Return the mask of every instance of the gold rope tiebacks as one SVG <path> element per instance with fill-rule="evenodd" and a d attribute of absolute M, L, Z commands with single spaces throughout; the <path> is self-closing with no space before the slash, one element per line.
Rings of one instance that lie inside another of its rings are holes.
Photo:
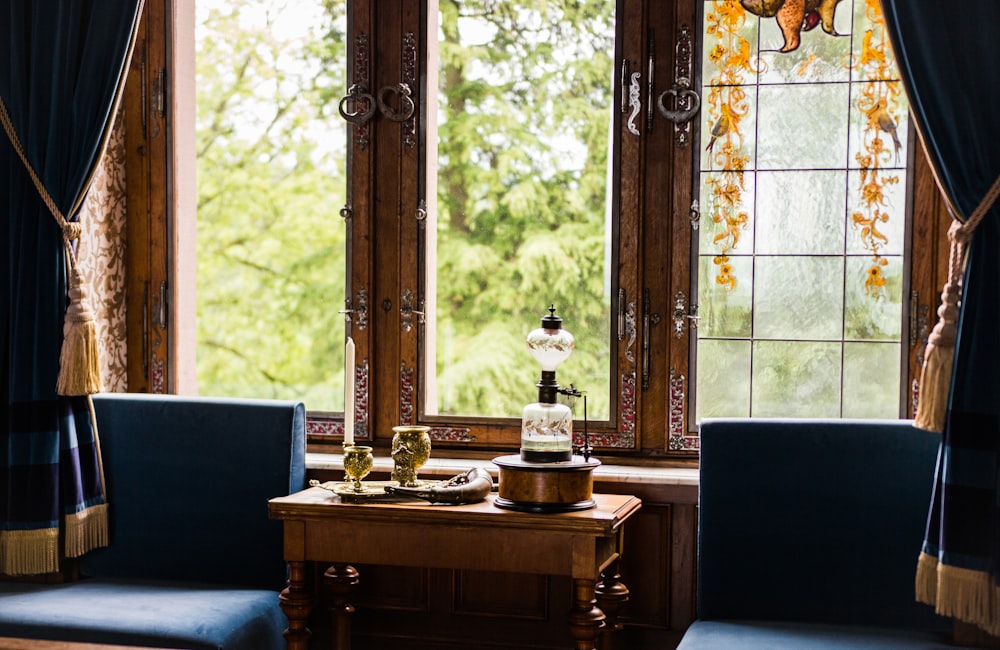
<path fill-rule="evenodd" d="M 963 223 L 953 214 L 953 221 L 948 231 L 950 246 L 948 279 L 943 287 L 938 315 L 939 319 L 928 338 L 924 365 L 921 372 L 920 391 L 915 426 L 929 431 L 942 432 L 944 428 L 951 385 L 958 320 L 962 290 L 962 278 L 965 269 L 967 248 L 973 233 L 1000 194 L 1000 177 L 998 177 L 970 217 Z"/>
<path fill-rule="evenodd" d="M 78 222 L 71 222 L 66 219 L 47 190 L 29 162 L 14 128 L 2 97 L 0 97 L 0 120 L 11 143 L 25 167 L 37 190 L 62 232 L 69 273 L 69 292 L 70 304 L 65 315 L 64 335 L 60 357 L 60 371 L 57 383 L 57 393 L 64 396 L 93 394 L 101 391 L 101 384 L 96 325 L 96 321 L 86 302 L 87 294 L 77 266 L 76 254 L 71 242 L 80 238 L 82 227 Z"/>

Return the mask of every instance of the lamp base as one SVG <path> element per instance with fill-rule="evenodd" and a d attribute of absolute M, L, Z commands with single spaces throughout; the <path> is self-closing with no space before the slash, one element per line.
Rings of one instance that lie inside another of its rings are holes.
<path fill-rule="evenodd" d="M 528 512 L 554 513 L 588 509 L 596 505 L 592 498 L 593 484 L 592 471 L 601 464 L 597 459 L 586 459 L 581 456 L 571 456 L 570 460 L 555 462 L 526 462 L 519 454 L 494 458 L 493 463 L 499 467 L 499 480 L 498 497 L 493 501 L 497 507 Z"/>

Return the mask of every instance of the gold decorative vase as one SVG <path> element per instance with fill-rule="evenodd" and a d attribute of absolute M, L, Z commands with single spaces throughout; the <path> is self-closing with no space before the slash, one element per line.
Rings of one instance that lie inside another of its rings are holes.
<path fill-rule="evenodd" d="M 391 454 L 394 464 L 394 468 L 391 475 L 392 480 L 398 481 L 401 487 L 417 487 L 421 485 L 417 479 L 417 470 L 429 459 L 431 448 L 431 440 L 429 434 L 430 427 L 414 425 L 393 427 L 394 435 L 392 441 Z"/>
<path fill-rule="evenodd" d="M 374 460 L 372 452 L 373 448 L 369 446 L 350 445 L 344 447 L 343 456 L 345 473 L 346 477 L 352 484 L 354 492 L 360 493 L 365 491 L 362 481 L 370 472 L 373 466 Z"/>

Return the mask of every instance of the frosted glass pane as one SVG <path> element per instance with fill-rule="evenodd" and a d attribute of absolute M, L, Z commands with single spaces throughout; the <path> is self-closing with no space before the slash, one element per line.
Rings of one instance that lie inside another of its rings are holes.
<path fill-rule="evenodd" d="M 780 172 L 762 172 L 757 175 L 758 203 L 755 253 L 762 254 L 844 254 L 844 202 L 846 178 L 843 171 L 784 171 Z"/>
<path fill-rule="evenodd" d="M 840 413 L 840 365 L 841 343 L 827 343 L 776 341 L 758 341 L 753 344 L 752 399 L 751 415 L 755 417 L 838 417 Z"/>
<path fill-rule="evenodd" d="M 751 343 L 746 341 L 712 340 L 699 340 L 698 349 L 696 397 L 697 409 L 696 418 L 715 417 L 748 417 L 750 413 L 750 371 Z"/>
<path fill-rule="evenodd" d="M 798 48 L 789 52 L 778 52 L 785 46 L 785 39 L 776 19 L 761 19 L 760 66 L 762 83 L 799 83 L 845 81 L 849 79 L 850 70 L 843 62 L 849 60 L 851 44 L 851 8 L 846 3 L 836 9 L 834 24 L 836 32 L 844 36 L 835 36 L 825 33 L 821 26 L 799 33 L 800 43 Z"/>
<path fill-rule="evenodd" d="M 758 127 L 757 142 L 767 142 L 767 147 L 760 147 L 758 153 L 758 169 L 843 169 L 847 163 L 848 121 L 845 114 L 850 101 L 848 84 L 826 84 L 822 85 L 800 85 L 762 86 L 759 90 Z"/>
<path fill-rule="evenodd" d="M 698 332 L 700 337 L 751 337 L 752 319 L 753 263 L 752 257 L 730 257 L 727 263 L 729 269 L 715 263 L 713 256 L 699 256 L 699 312 Z"/>
<path fill-rule="evenodd" d="M 882 258 L 881 262 L 873 262 L 872 257 L 848 257 L 846 264 L 847 271 L 845 305 L 845 338 L 856 340 L 897 340 L 901 337 L 902 317 L 902 257 Z"/>
<path fill-rule="evenodd" d="M 847 250 L 848 254 L 878 253 L 885 255 L 902 255 L 905 236 L 906 190 L 904 173 L 883 174 L 875 178 L 860 171 L 849 172 L 848 199 L 848 221 Z M 896 182 L 883 182 L 893 177 Z"/>
<path fill-rule="evenodd" d="M 699 229 L 699 252 L 704 254 L 713 253 L 751 253 L 754 249 L 754 229 L 753 224 L 755 185 L 755 175 L 751 173 L 740 174 L 715 172 L 701 174 L 701 192 L 699 201 L 701 214 Z"/>
<path fill-rule="evenodd" d="M 877 170 L 877 175 L 882 174 L 885 169 L 899 170 L 888 175 L 901 178 L 907 159 L 908 104 L 901 83 L 872 82 L 851 84 L 850 143 L 850 167 Z"/>
<path fill-rule="evenodd" d="M 901 349 L 899 343 L 847 343 L 844 347 L 843 417 L 858 418 L 898 418 L 900 414 L 900 378 L 902 374 L 901 359 Z"/>
<path fill-rule="evenodd" d="M 839 340 L 842 334 L 843 258 L 827 257 L 759 257 L 756 262 L 754 312 L 754 336 L 759 339 L 802 339 Z"/>

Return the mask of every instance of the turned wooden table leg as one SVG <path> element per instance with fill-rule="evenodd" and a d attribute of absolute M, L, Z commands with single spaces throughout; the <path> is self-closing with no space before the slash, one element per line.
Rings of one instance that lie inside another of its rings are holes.
<path fill-rule="evenodd" d="M 615 647 L 612 640 L 613 633 L 620 631 L 623 627 L 619 620 L 619 613 L 622 607 L 629 599 L 629 590 L 625 584 L 621 582 L 619 571 L 619 560 L 615 559 L 601 574 L 601 579 L 595 587 L 595 594 L 598 605 L 606 616 L 606 624 L 602 637 L 602 650 L 610 650 Z"/>
<path fill-rule="evenodd" d="M 333 596 L 333 604 L 332 609 L 334 620 L 334 649 L 339 650 L 350 650 L 351 644 L 351 617 L 356 609 L 350 601 L 350 595 L 360 581 L 358 571 L 352 566 L 345 564 L 334 564 L 325 571 L 323 581 Z"/>
<path fill-rule="evenodd" d="M 573 579 L 573 608 L 569 617 L 570 631 L 575 640 L 577 650 L 595 650 L 595 643 L 600 631 L 605 625 L 605 614 L 596 606 L 595 591 L 595 582 L 591 579 Z"/>
<path fill-rule="evenodd" d="M 299 561 L 289 561 L 287 587 L 278 595 L 280 606 L 288 620 L 288 628 L 282 633 L 286 640 L 286 650 L 308 650 L 311 633 L 307 625 L 309 615 L 312 611 L 314 599 L 311 591 L 308 587 L 306 579 L 306 563 Z"/>

